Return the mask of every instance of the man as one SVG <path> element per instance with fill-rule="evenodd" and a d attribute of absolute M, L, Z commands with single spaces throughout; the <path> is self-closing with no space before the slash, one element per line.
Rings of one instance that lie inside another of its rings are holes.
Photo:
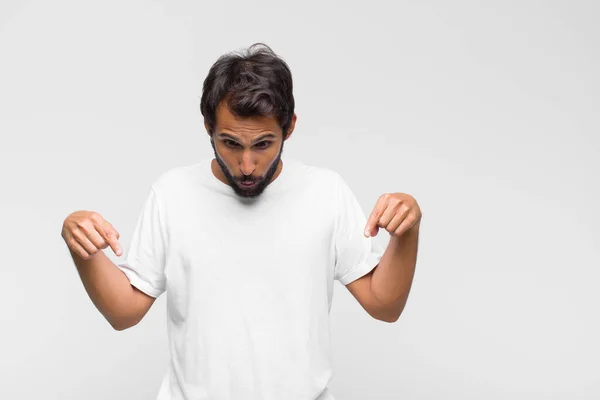
<path fill-rule="evenodd" d="M 209 399 L 262 400 L 334 400 L 327 386 L 332 376 L 329 319 L 334 280 L 342 282 L 370 315 L 383 322 L 396 322 L 405 305 L 414 273 L 421 211 L 413 197 L 402 193 L 383 194 L 367 220 L 356 198 L 339 173 L 282 156 L 284 142 L 292 135 L 296 121 L 291 74 L 287 64 L 266 45 L 256 44 L 244 52 L 225 55 L 216 60 L 204 82 L 201 109 L 215 156 L 195 164 L 171 169 L 155 179 L 137 222 L 125 261 L 115 266 L 100 250 L 109 246 L 120 256 L 119 233 L 96 212 L 76 211 L 66 219 L 62 231 L 85 287 L 95 305 L 115 329 L 122 330 L 138 324 L 158 296 L 166 292 L 171 360 L 158 394 L 158 400 Z M 392 235 L 384 253 L 371 238 L 382 227 Z"/>

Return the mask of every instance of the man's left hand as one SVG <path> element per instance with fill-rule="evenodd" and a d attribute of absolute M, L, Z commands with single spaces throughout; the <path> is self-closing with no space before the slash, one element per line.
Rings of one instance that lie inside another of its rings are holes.
<path fill-rule="evenodd" d="M 410 195 L 403 193 L 385 193 L 379 198 L 368 219 L 364 233 L 366 237 L 376 236 L 380 227 L 389 232 L 391 236 L 400 236 L 410 229 L 420 224 L 422 213 L 415 199 Z"/>

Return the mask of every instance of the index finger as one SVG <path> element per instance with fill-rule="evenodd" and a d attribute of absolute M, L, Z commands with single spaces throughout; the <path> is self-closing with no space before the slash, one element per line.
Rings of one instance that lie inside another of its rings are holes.
<path fill-rule="evenodd" d="M 121 256 L 122 252 L 121 246 L 119 244 L 117 239 L 118 233 L 117 231 L 112 228 L 108 228 L 104 230 L 103 237 L 104 235 L 106 241 L 117 256 Z"/>
<path fill-rule="evenodd" d="M 364 233 L 366 237 L 371 236 L 372 231 L 378 224 L 379 219 L 385 210 L 385 203 L 382 195 L 378 200 L 370 214 L 366 224 Z"/>

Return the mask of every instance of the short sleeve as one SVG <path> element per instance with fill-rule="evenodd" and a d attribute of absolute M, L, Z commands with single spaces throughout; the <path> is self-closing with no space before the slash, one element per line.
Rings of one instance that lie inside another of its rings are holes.
<path fill-rule="evenodd" d="M 370 272 L 377 266 L 384 252 L 383 247 L 371 237 L 367 238 L 364 234 L 367 218 L 356 197 L 341 176 L 337 173 L 336 208 L 335 251 L 335 279 L 346 285 Z"/>
<path fill-rule="evenodd" d="M 151 188 L 144 205 L 138 217 L 124 262 L 116 265 L 125 273 L 132 285 L 148 295 L 156 298 L 166 290 L 166 278 L 164 273 L 166 260 L 165 253 L 165 243 L 159 205 L 155 191 Z"/>

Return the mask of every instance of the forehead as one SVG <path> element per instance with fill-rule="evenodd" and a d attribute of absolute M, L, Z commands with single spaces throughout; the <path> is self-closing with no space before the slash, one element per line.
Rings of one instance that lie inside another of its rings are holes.
<path fill-rule="evenodd" d="M 232 114 L 224 100 L 219 105 L 216 111 L 216 128 L 219 130 L 240 131 L 241 134 L 244 131 L 278 132 L 282 131 L 276 118 L 272 116 L 263 116 L 241 117 Z"/>

